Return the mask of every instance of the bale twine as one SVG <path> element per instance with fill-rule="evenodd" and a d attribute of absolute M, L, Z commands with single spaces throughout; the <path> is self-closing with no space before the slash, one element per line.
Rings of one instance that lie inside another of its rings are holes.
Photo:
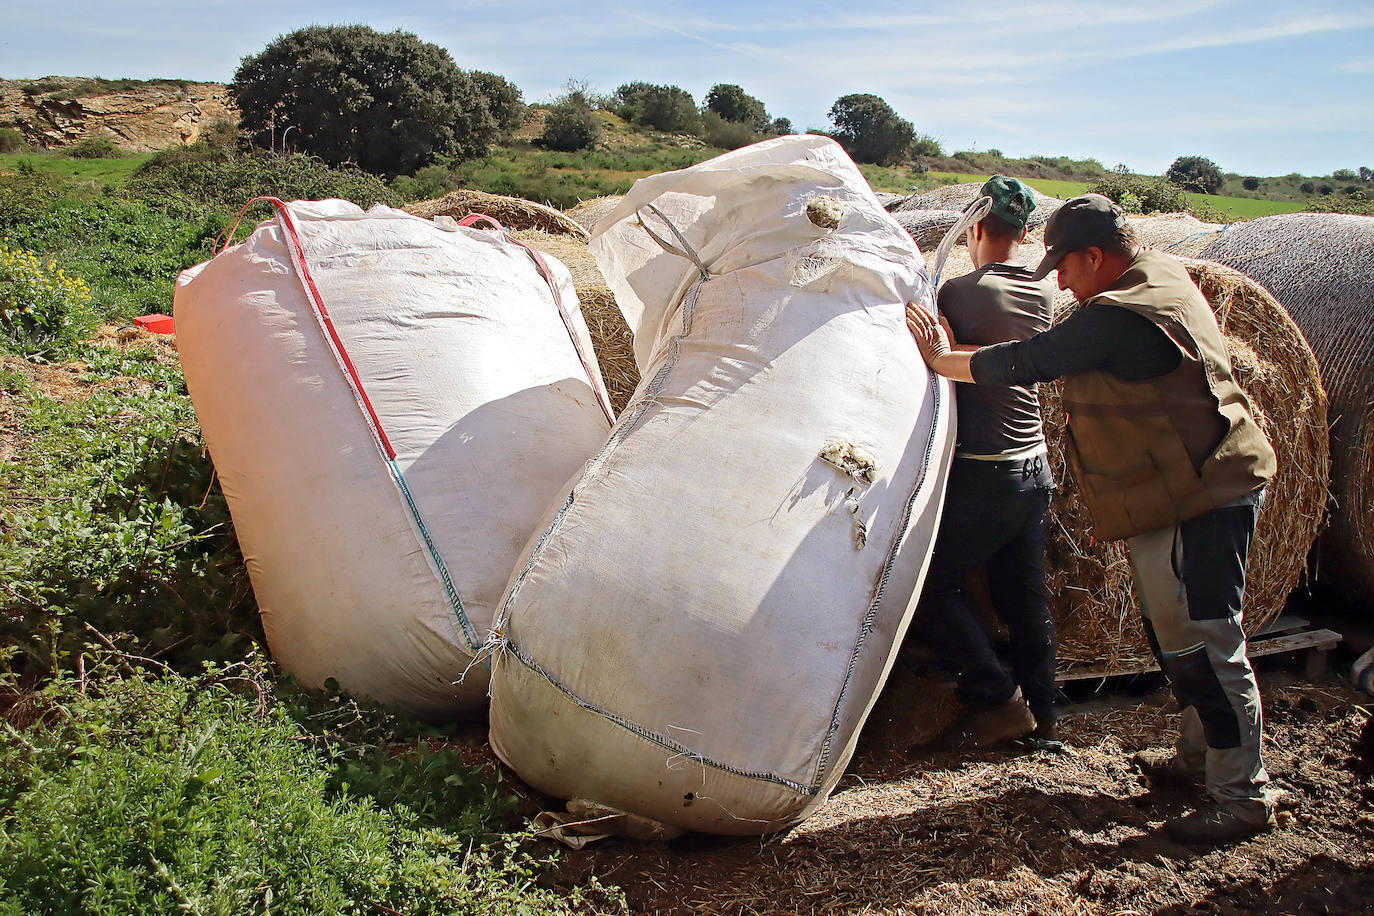
<path fill-rule="evenodd" d="M 623 195 L 607 195 L 582 201 L 567 212 L 567 216 L 574 220 L 589 233 L 602 218 L 612 211 L 619 202 L 623 199 Z"/>
<path fill-rule="evenodd" d="M 634 355 L 632 334 L 586 243 L 569 235 L 526 230 L 510 233 L 513 237 L 556 258 L 568 267 L 581 305 L 581 310 L 590 332 L 601 373 L 609 394 L 613 410 L 619 415 L 637 386 L 640 378 Z"/>
<path fill-rule="evenodd" d="M 1172 254 L 1178 257 L 1196 258 L 1203 249 L 1228 228 L 1223 224 L 1204 222 L 1187 213 L 1160 213 L 1147 216 L 1130 216 L 1129 220 L 1143 245 Z"/>
<path fill-rule="evenodd" d="M 910 210 L 949 210 L 960 211 L 971 201 L 977 197 L 983 185 L 982 181 L 942 186 L 929 191 L 907 197 L 888 205 L 888 211 L 894 214 Z M 1032 195 L 1037 205 L 1027 225 L 1033 228 L 1046 222 L 1050 215 L 1062 205 L 1063 201 L 1032 189 Z"/>
<path fill-rule="evenodd" d="M 1330 525 L 1320 538 L 1315 577 L 1362 601 L 1363 606 L 1374 611 L 1374 216 L 1299 213 L 1274 216 L 1235 225 L 1206 248 L 1202 256 L 1239 269 L 1274 295 L 1287 309 L 1315 353 L 1328 399 L 1331 418 L 1331 487 L 1333 498 Z"/>
<path fill-rule="evenodd" d="M 1181 259 L 1217 315 L 1238 382 L 1251 400 L 1257 419 L 1277 453 L 1279 470 L 1269 487 L 1248 561 L 1244 611 L 1246 632 L 1253 633 L 1276 616 L 1301 575 L 1307 554 L 1323 519 L 1329 458 L 1326 434 L 1327 406 L 1315 359 L 1294 322 L 1271 296 L 1239 272 L 1209 262 Z M 1062 456 L 1065 428 L 1059 382 L 1038 386 L 1051 463 L 1059 486 L 1052 501 L 1047 526 L 1047 581 L 1058 638 L 1058 661 L 1061 671 L 1084 667 L 1115 669 L 1136 667 L 1152 660 L 1140 624 L 1124 542 L 1098 542 L 1093 539 L 1091 519 Z M 973 269 L 966 253 L 957 251 L 947 260 L 943 275 L 953 278 Z M 1056 296 L 1056 321 L 1062 320 L 1077 306 L 1070 292 Z M 1023 261 L 1033 267 L 1044 250 L 1030 245 L 1022 247 Z"/>
<path fill-rule="evenodd" d="M 496 195 L 474 190 L 460 189 L 435 199 L 412 203 L 403 208 L 407 212 L 429 220 L 441 214 L 460 219 L 472 213 L 479 213 L 494 217 L 508 230 L 540 230 L 547 233 L 570 234 L 585 241 L 588 237 L 587 230 L 563 213 L 550 207 L 519 198 Z"/>

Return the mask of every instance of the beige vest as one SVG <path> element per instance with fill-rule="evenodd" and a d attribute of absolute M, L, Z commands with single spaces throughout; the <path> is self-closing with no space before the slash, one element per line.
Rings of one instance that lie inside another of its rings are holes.
<path fill-rule="evenodd" d="M 1140 382 L 1128 382 L 1102 371 L 1066 376 L 1062 398 L 1068 417 L 1066 451 L 1083 499 L 1094 516 L 1094 536 L 1106 539 L 1125 538 L 1179 523 L 1245 496 L 1264 485 L 1277 469 L 1274 451 L 1255 421 L 1248 398 L 1235 381 L 1221 333 L 1212 310 L 1182 265 L 1169 255 L 1145 249 L 1110 288 L 1089 301 L 1085 307 L 1100 303 L 1125 307 L 1151 320 L 1169 336 L 1183 356 L 1179 366 L 1167 375 Z"/>

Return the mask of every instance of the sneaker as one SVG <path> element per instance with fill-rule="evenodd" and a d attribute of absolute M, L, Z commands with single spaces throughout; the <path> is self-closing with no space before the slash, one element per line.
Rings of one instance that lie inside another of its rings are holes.
<path fill-rule="evenodd" d="M 1153 783 L 1194 784 L 1201 784 L 1205 782 L 1205 767 L 1201 765 L 1191 765 L 1175 752 L 1148 749 L 1135 753 L 1132 758 L 1132 765 Z"/>
<path fill-rule="evenodd" d="M 1000 704 L 974 712 L 959 728 L 962 746 L 988 747 L 1022 738 L 1032 733 L 1036 727 L 1036 721 L 1028 706 L 1018 695 Z"/>
<path fill-rule="evenodd" d="M 1056 724 L 1052 721 L 1039 722 L 1034 730 L 1019 742 L 1031 750 L 1044 751 L 1065 754 L 1069 752 L 1064 742 L 1059 736 Z"/>
<path fill-rule="evenodd" d="M 1184 816 L 1167 821 L 1164 826 L 1166 833 L 1175 841 L 1183 844 L 1216 846 L 1229 844 L 1272 829 L 1276 823 L 1272 807 L 1266 802 L 1247 802 L 1217 803 Z"/>

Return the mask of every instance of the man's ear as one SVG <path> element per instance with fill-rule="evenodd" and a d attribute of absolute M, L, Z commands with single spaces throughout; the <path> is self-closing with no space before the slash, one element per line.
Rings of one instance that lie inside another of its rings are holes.
<path fill-rule="evenodd" d="M 1100 268 L 1105 261 L 1105 254 L 1102 248 L 1095 246 L 1091 246 L 1083 250 L 1083 254 L 1086 261 L 1086 266 L 1094 272 Z"/>

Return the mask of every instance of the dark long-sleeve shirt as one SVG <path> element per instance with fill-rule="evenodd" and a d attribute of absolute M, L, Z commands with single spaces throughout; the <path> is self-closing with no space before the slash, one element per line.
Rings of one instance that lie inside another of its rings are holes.
<path fill-rule="evenodd" d="M 1179 365 L 1182 355 L 1166 333 L 1147 318 L 1128 309 L 1103 302 L 1081 307 L 1061 323 L 1024 341 L 1002 343 L 981 348 L 971 358 L 970 369 L 975 383 L 1026 386 L 1068 375 L 1094 371 L 1106 371 L 1127 382 L 1142 381 L 1167 374 Z"/>

